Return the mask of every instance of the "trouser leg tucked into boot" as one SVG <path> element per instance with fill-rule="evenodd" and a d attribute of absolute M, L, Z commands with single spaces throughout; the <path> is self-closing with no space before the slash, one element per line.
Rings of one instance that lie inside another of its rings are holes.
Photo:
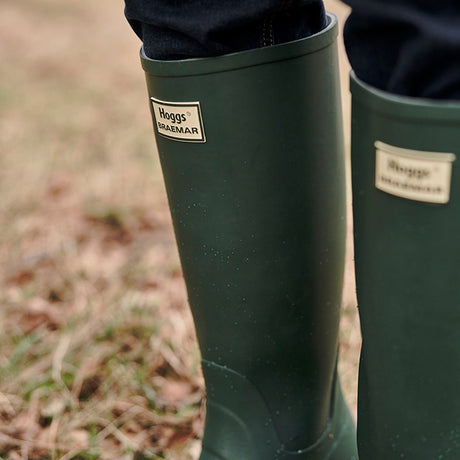
<path fill-rule="evenodd" d="M 290 459 L 357 459 L 353 423 L 341 395 L 336 369 L 345 241 L 345 195 L 341 116 L 336 49 L 336 17 L 328 16 L 328 27 L 316 35 L 290 43 L 212 58 L 177 61 L 155 61 L 143 55 L 156 137 L 183 270 L 203 361 L 203 370 L 207 391 L 207 412 L 201 459 L 250 460 Z"/>
<path fill-rule="evenodd" d="M 352 170 L 357 294 L 363 339 L 360 367 L 358 415 L 358 443 L 360 460 L 384 460 L 400 458 L 408 460 L 459 459 L 460 452 L 460 219 L 460 103 L 437 101 L 398 96 L 378 90 L 362 82 L 352 72 L 351 85 L 353 99 L 352 122 Z"/>

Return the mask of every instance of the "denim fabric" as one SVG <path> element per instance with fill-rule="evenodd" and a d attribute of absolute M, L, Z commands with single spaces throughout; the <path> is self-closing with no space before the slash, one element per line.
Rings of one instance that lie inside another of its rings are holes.
<path fill-rule="evenodd" d="M 286 42 L 308 36 L 321 30 L 327 24 L 322 0 L 146 0 L 125 0 L 125 15 L 136 33 L 142 39 L 146 55 L 154 59 L 169 60 L 214 56 Z"/>
<path fill-rule="evenodd" d="M 393 93 L 418 97 L 448 99 L 460 99 L 460 0 L 342 0 L 352 7 L 352 12 L 345 25 L 344 36 L 348 57 L 353 68 L 360 79 L 374 86 Z M 133 28 L 143 42 L 146 53 L 151 58 L 169 60 L 213 56 L 285 42 L 311 35 L 325 26 L 325 14 L 322 0 L 126 0 L 125 14 Z"/>
<path fill-rule="evenodd" d="M 360 79 L 376 87 L 393 93 L 417 97 L 444 99 L 460 99 L 460 0 L 343 0 L 352 7 L 352 12 L 347 21 L 344 30 L 344 37 L 347 53 L 352 67 Z"/>

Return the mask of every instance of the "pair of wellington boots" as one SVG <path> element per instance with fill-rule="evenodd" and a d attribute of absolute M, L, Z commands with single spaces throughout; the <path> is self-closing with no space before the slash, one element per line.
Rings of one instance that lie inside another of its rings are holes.
<path fill-rule="evenodd" d="M 354 460 L 358 459 L 355 427 L 342 396 L 337 371 L 338 332 L 344 267 L 346 220 L 344 159 L 336 44 L 337 19 L 329 14 L 327 27 L 318 34 L 295 42 L 213 58 L 157 62 L 142 54 L 156 138 L 185 280 L 198 338 L 207 393 L 206 418 L 201 460 Z M 453 162 L 460 137 L 460 107 L 403 99 L 373 90 L 352 76 L 354 104 L 353 123 L 353 181 L 357 286 L 363 336 L 360 373 L 358 439 L 360 460 L 460 458 L 459 405 L 459 306 L 460 218 L 455 218 L 460 199 Z"/>

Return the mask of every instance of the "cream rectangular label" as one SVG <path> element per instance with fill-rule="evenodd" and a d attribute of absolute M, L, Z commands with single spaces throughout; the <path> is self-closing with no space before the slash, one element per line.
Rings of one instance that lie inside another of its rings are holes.
<path fill-rule="evenodd" d="M 375 184 L 376 188 L 390 194 L 407 199 L 431 203 L 443 204 L 449 202 L 451 185 L 452 165 L 456 158 L 454 154 L 441 152 L 429 152 L 402 148 L 393 146 L 377 141 L 375 143 L 376 153 Z"/>
<path fill-rule="evenodd" d="M 188 142 L 195 142 L 202 143 L 206 142 L 200 104 L 199 102 L 171 102 L 161 101 L 152 97 L 151 100 L 154 116 L 156 129 L 159 134 L 165 137 L 179 141 Z"/>

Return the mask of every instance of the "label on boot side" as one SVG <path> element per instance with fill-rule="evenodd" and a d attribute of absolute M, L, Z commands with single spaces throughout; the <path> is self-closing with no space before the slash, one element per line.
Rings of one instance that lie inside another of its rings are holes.
<path fill-rule="evenodd" d="M 448 202 L 450 198 L 452 164 L 456 158 L 453 153 L 419 151 L 392 146 L 376 140 L 375 145 L 376 151 L 375 184 L 376 188 L 390 194 L 407 199 L 425 202 L 442 204 Z"/>
<path fill-rule="evenodd" d="M 184 142 L 195 142 L 202 143 L 206 142 L 200 106 L 200 102 L 165 102 L 151 97 L 151 99 L 157 132 L 161 135 L 168 138 Z"/>

